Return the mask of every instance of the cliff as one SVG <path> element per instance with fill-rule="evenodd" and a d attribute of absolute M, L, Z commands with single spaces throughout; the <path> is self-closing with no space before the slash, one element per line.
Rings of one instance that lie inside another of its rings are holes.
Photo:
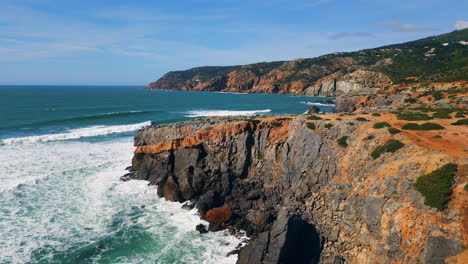
<path fill-rule="evenodd" d="M 468 246 L 468 205 L 466 145 L 467 128 L 462 117 L 468 112 L 454 105 L 465 104 L 463 97 L 449 99 L 449 92 L 444 92 L 442 101 L 451 106 L 450 119 L 437 118 L 438 108 L 432 108 L 425 112 L 433 123 L 443 126 L 442 130 L 412 130 L 406 128 L 408 115 L 422 116 L 419 105 L 407 105 L 413 112 L 390 113 L 389 109 L 367 103 L 352 110 L 359 111 L 365 108 L 368 113 L 279 116 L 268 116 L 257 118 L 232 117 L 197 119 L 173 124 L 155 125 L 142 129 L 135 137 L 136 148 L 130 173 L 122 179 L 141 179 L 157 185 L 159 195 L 173 201 L 189 201 L 195 203 L 201 217 L 209 221 L 211 231 L 227 228 L 234 233 L 238 230 L 245 230 L 252 239 L 248 245 L 234 252 L 239 254 L 238 263 L 395 263 L 444 263 L 448 261 L 466 263 L 468 252 L 463 250 Z M 435 175 L 447 164 L 456 164 L 454 172 L 446 177 L 454 177 L 447 202 L 443 200 L 440 208 L 434 208 L 432 198 L 416 187 L 423 175 Z M 459 88 L 458 92 L 466 94 L 466 88 Z M 399 131 L 387 129 L 388 125 Z M 425 121 L 410 121 L 421 124 Z"/>
<path fill-rule="evenodd" d="M 308 59 L 298 59 L 291 61 L 265 62 L 240 66 L 216 67 L 200 67 L 182 71 L 174 71 L 166 74 L 158 80 L 148 85 L 148 89 L 180 90 L 189 91 L 213 91 L 251 93 L 295 93 L 310 96 L 329 96 L 374 94 L 383 90 L 390 89 L 395 85 L 414 83 L 439 82 L 450 82 L 468 79 L 468 49 L 464 41 L 468 41 L 468 28 L 441 35 L 410 42 L 377 48 L 345 53 L 336 53 Z"/>

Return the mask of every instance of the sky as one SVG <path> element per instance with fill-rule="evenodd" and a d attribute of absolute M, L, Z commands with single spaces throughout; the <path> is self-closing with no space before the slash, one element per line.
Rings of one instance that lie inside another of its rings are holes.
<path fill-rule="evenodd" d="M 314 57 L 334 52 L 351 51 L 408 41 L 468 27 L 468 1 L 458 0 L 225 0 L 183 0 L 161 1 L 125 0 L 0 0 L 0 85 L 145 85 L 156 80 L 168 71 L 181 70 L 200 66 L 231 65 Z"/>

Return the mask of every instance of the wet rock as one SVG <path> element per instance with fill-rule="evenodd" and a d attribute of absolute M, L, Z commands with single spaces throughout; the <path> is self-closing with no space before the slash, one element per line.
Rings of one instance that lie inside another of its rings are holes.
<path fill-rule="evenodd" d="M 201 234 L 208 233 L 208 232 L 205 225 L 201 224 L 200 224 L 196 226 L 196 230 Z"/>
<path fill-rule="evenodd" d="M 316 106 L 312 106 L 308 109 L 307 114 L 313 114 L 318 113 L 320 112 L 320 108 Z"/>

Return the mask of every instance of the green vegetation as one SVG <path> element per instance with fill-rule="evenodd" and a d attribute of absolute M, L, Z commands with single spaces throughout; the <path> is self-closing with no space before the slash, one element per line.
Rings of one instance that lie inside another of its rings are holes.
<path fill-rule="evenodd" d="M 467 191 L 468 191 L 468 182 L 466 185 L 465 183 L 464 190 Z"/>
<path fill-rule="evenodd" d="M 206 127 L 205 130 L 207 131 L 215 129 L 212 127 Z"/>
<path fill-rule="evenodd" d="M 280 122 L 272 122 L 272 125 L 275 127 L 281 127 L 284 125 Z"/>
<path fill-rule="evenodd" d="M 373 128 L 378 129 L 386 127 L 391 127 L 391 125 L 389 123 L 385 122 L 378 122 L 374 124 L 373 127 Z"/>
<path fill-rule="evenodd" d="M 309 120 L 322 120 L 322 118 L 318 116 L 314 115 L 311 115 L 306 118 Z"/>
<path fill-rule="evenodd" d="M 353 122 L 349 122 L 346 124 L 350 125 L 354 125 L 354 123 Z"/>
<path fill-rule="evenodd" d="M 425 199 L 425 204 L 435 208 L 440 211 L 444 210 L 450 198 L 452 192 L 452 188 L 457 170 L 457 165 L 449 163 L 450 164 L 446 164 L 440 168 L 435 170 L 428 174 L 419 177 L 414 185 L 415 189 L 419 191 L 423 195 Z"/>
<path fill-rule="evenodd" d="M 441 130 L 446 128 L 438 124 L 432 123 L 426 122 L 428 123 L 424 123 L 421 125 L 414 123 L 408 123 L 403 126 L 402 129 L 411 130 L 421 130 L 425 131 L 430 130 Z"/>
<path fill-rule="evenodd" d="M 463 112 L 457 112 L 455 116 L 457 118 L 464 118 L 465 116 Z"/>
<path fill-rule="evenodd" d="M 388 130 L 389 133 L 393 135 L 401 132 L 400 130 L 393 127 L 389 127 Z"/>
<path fill-rule="evenodd" d="M 461 119 L 453 123 L 450 124 L 452 125 L 458 126 L 461 125 L 468 125 L 468 119 Z"/>
<path fill-rule="evenodd" d="M 341 147 L 346 147 L 348 146 L 347 141 L 347 139 L 350 137 L 348 136 L 344 136 L 340 138 L 337 141 L 338 145 L 343 146 Z"/>
<path fill-rule="evenodd" d="M 336 118 L 337 121 L 341 121 L 343 119 L 341 118 Z"/>
<path fill-rule="evenodd" d="M 435 136 L 432 137 L 434 138 L 438 138 L 439 139 L 443 137 L 439 135 L 435 135 Z"/>
<path fill-rule="evenodd" d="M 414 98 L 407 98 L 409 99 L 405 99 L 404 102 L 406 103 L 410 103 L 411 104 L 416 103 L 417 100 Z"/>
<path fill-rule="evenodd" d="M 324 127 L 328 129 L 334 126 L 332 125 L 334 124 L 327 123 L 329 124 L 325 124 Z"/>
<path fill-rule="evenodd" d="M 367 118 L 361 117 L 357 117 L 356 120 L 359 121 L 370 121 L 366 119 Z"/>
<path fill-rule="evenodd" d="M 376 116 L 381 116 L 381 114 L 379 113 L 372 113 L 372 116 L 378 117 Z"/>
<path fill-rule="evenodd" d="M 436 92 L 432 92 L 432 96 L 436 102 L 437 101 L 443 99 L 444 96 L 443 95 L 441 91 L 434 91 Z"/>
<path fill-rule="evenodd" d="M 308 123 L 306 124 L 307 128 L 308 128 L 312 130 L 315 130 L 316 128 L 315 124 L 313 123 Z"/>
<path fill-rule="evenodd" d="M 412 121 L 423 121 L 430 120 L 433 118 L 426 114 L 415 112 L 402 112 L 404 113 L 400 113 L 397 115 L 397 119 L 401 120 Z"/>
<path fill-rule="evenodd" d="M 371 154 L 371 156 L 373 159 L 377 159 L 381 154 L 389 152 L 394 152 L 403 147 L 404 147 L 405 144 L 399 141 L 394 139 L 390 139 L 383 145 L 381 145 L 375 148 Z"/>
<path fill-rule="evenodd" d="M 264 153 L 262 152 L 258 152 L 257 155 L 258 160 L 259 159 L 263 159 L 264 157 Z"/>
<path fill-rule="evenodd" d="M 285 117 L 286 118 L 280 118 L 274 119 L 277 121 L 285 121 L 290 120 L 293 118 L 289 118 Z"/>
<path fill-rule="evenodd" d="M 365 139 L 366 140 L 371 140 L 375 138 L 375 136 L 371 134 L 372 135 L 368 135 Z"/>
<path fill-rule="evenodd" d="M 432 118 L 445 119 L 449 119 L 453 118 L 448 114 L 450 113 L 444 112 L 437 112 L 433 114 Z"/>

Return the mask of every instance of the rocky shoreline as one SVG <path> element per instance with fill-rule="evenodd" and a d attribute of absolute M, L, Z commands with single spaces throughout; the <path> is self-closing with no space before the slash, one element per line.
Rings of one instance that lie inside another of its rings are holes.
<path fill-rule="evenodd" d="M 209 232 L 227 228 L 233 232 L 244 229 L 252 239 L 248 245 L 233 253 L 239 254 L 237 263 L 411 263 L 443 263 L 447 258 L 454 257 L 462 252 L 461 247 L 466 241 L 464 212 L 468 198 L 462 187 L 467 178 L 459 177 L 447 209 L 439 211 L 424 204 L 424 198 L 413 186 L 415 179 L 448 163 L 460 164 L 459 175 L 466 173 L 466 159 L 441 149 L 425 146 L 411 133 L 405 131 L 395 134 L 373 127 L 373 123 L 384 121 L 399 129 L 403 124 L 392 115 L 374 106 L 374 111 L 382 112 L 373 116 L 368 113 L 248 117 L 222 117 L 200 118 L 179 123 L 149 126 L 141 130 L 135 137 L 136 150 L 129 173 L 123 179 L 141 179 L 157 185 L 159 195 L 173 201 L 189 201 L 197 207 L 200 217 L 210 222 Z M 404 147 L 393 153 L 385 153 L 376 159 L 371 156 L 372 151 L 391 139 L 402 141 Z M 404 101 L 402 97 L 386 98 L 382 104 L 397 100 Z M 350 108 L 338 98 L 338 107 Z M 358 107 L 372 107 L 364 104 L 353 104 Z M 432 137 L 429 131 L 423 136 Z"/>

